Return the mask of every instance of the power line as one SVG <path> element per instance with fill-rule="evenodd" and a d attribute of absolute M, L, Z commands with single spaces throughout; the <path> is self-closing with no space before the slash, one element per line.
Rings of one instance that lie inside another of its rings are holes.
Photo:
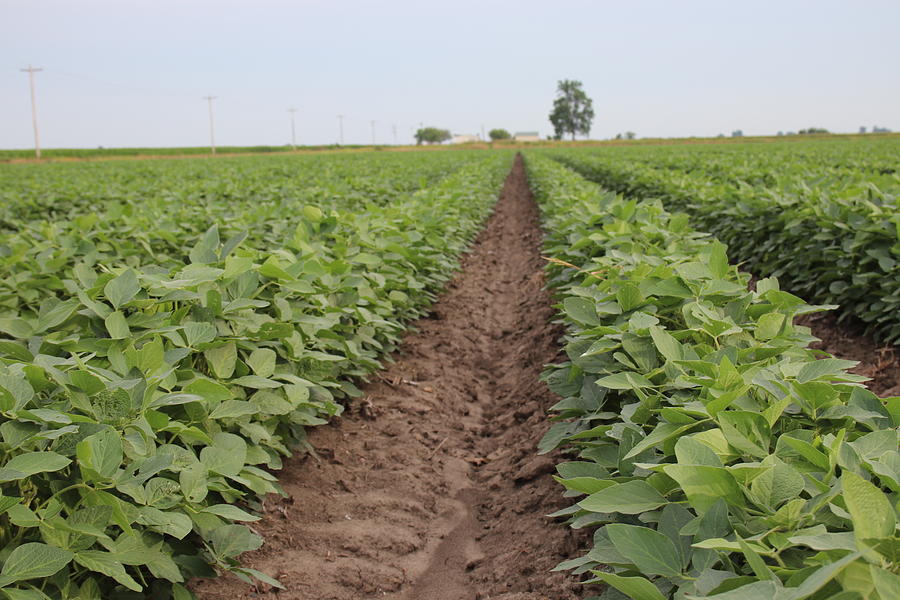
<path fill-rule="evenodd" d="M 298 110 L 295 108 L 289 108 L 288 111 L 291 116 L 291 131 L 292 149 L 296 150 L 295 120 L 294 115 Z"/>
<path fill-rule="evenodd" d="M 209 117 L 210 140 L 211 152 L 212 154 L 216 154 L 216 149 L 214 137 L 214 127 L 213 114 L 212 101 L 218 97 L 212 96 L 205 96 L 202 98 L 208 101 Z"/>
<path fill-rule="evenodd" d="M 31 98 L 32 118 L 36 158 L 41 159 L 41 154 L 36 107 L 36 97 L 34 79 L 34 73 L 42 71 L 42 68 L 35 68 L 29 65 L 28 68 L 20 69 L 20 71 L 29 73 L 30 94 Z"/>

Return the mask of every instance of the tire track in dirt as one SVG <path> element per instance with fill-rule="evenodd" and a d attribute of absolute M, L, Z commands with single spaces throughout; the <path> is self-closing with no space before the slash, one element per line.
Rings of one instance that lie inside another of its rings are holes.
<path fill-rule="evenodd" d="M 517 157 L 492 217 L 429 317 L 416 321 L 414 333 L 408 334 L 394 362 L 364 389 L 365 400 L 354 402 L 348 414 L 330 425 L 312 429 L 310 439 L 320 458 L 306 455 L 289 459 L 278 476 L 290 498 L 267 498 L 263 520 L 252 526 L 267 539 L 263 549 L 243 556 L 247 565 L 277 577 L 288 589 L 281 591 L 249 586 L 232 577 L 194 581 L 191 588 L 204 600 L 259 598 L 338 600 L 385 598 L 391 600 L 570 600 L 584 593 L 570 574 L 547 572 L 561 560 L 575 556 L 587 541 L 543 516 L 567 505 L 552 477 L 554 457 L 535 457 L 535 446 L 547 427 L 545 409 L 557 400 L 538 379 L 543 364 L 556 360 L 560 330 L 549 322 L 554 314 L 543 279 L 538 212 L 531 196 L 521 158 Z"/>

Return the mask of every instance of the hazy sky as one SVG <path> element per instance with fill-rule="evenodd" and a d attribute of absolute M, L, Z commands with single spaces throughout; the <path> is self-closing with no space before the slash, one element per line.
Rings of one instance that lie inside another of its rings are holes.
<path fill-rule="evenodd" d="M 844 133 L 875 124 L 900 131 L 900 1 L 894 0 L 746 0 L 442 1 L 259 0 L 240 2 L 224 0 L 0 0 L 0 148 L 31 147 L 32 139 L 27 74 L 18 71 L 30 63 L 45 69 L 36 76 L 41 137 L 44 147 L 178 146 L 208 144 L 207 104 L 200 97 L 215 94 L 216 141 L 222 145 L 282 144 L 290 141 L 289 107 L 296 105 L 298 142 L 319 144 L 338 141 L 338 113 L 344 114 L 345 143 L 370 143 L 370 120 L 375 120 L 377 142 L 392 143 L 394 123 L 403 143 L 420 122 L 470 134 L 495 127 L 552 133 L 548 116 L 558 78 L 581 79 L 597 112 L 591 137 L 606 138 L 630 129 L 640 136 L 715 135 L 741 129 L 747 134 L 768 134 L 816 125 Z"/>

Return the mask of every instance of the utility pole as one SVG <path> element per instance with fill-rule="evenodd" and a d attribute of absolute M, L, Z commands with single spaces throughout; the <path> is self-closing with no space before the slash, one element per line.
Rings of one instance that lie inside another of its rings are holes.
<path fill-rule="evenodd" d="M 392 127 L 394 145 L 398 145 L 397 132 L 397 126 L 395 123 Z"/>
<path fill-rule="evenodd" d="M 20 69 L 20 71 L 29 73 L 30 92 L 31 98 L 32 118 L 34 137 L 36 158 L 41 159 L 41 152 L 39 138 L 39 133 L 36 110 L 36 98 L 34 80 L 34 73 L 42 71 L 42 68 L 35 68 L 30 65 L 25 69 Z"/>
<path fill-rule="evenodd" d="M 295 124 L 295 119 L 294 115 L 298 110 L 295 108 L 291 108 L 287 110 L 291 116 L 291 131 L 292 149 L 296 151 L 296 145 Z"/>
<path fill-rule="evenodd" d="M 375 125 L 376 121 L 371 119 L 370 123 L 371 127 L 372 139 L 372 144 L 374 147 L 376 143 L 375 136 Z"/>
<path fill-rule="evenodd" d="M 337 117 L 339 121 L 339 145 L 343 146 L 343 121 L 344 115 L 338 115 Z"/>
<path fill-rule="evenodd" d="M 216 149 L 214 135 L 214 127 L 213 114 L 212 101 L 218 97 L 212 96 L 206 96 L 202 98 L 208 101 L 209 122 L 210 136 L 211 153 L 216 155 Z"/>
<path fill-rule="evenodd" d="M 486 141 L 485 131 L 484 124 L 481 124 L 481 135 L 482 141 Z"/>

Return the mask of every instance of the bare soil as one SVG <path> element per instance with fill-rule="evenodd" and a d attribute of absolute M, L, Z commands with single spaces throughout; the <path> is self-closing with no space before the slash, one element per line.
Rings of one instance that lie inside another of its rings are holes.
<path fill-rule="evenodd" d="M 871 336 L 865 335 L 859 325 L 847 322 L 839 322 L 834 314 L 820 313 L 798 319 L 798 323 L 810 327 L 812 334 L 822 340 L 811 346 L 829 353 L 839 358 L 859 361 L 859 365 L 849 371 L 871 378 L 866 384 L 869 389 L 881 397 L 900 396 L 900 349 L 893 345 L 878 344 Z"/>
<path fill-rule="evenodd" d="M 550 323 L 554 313 L 544 287 L 538 217 L 520 156 L 506 181 L 496 210 L 430 316 L 415 323 L 416 331 L 407 336 L 395 362 L 364 388 L 365 399 L 354 403 L 349 414 L 327 426 L 316 428 L 309 437 L 319 456 L 303 455 L 288 461 L 278 476 L 290 498 L 269 497 L 265 504 L 264 519 L 252 526 L 267 539 L 263 549 L 243 556 L 247 565 L 278 578 L 287 590 L 247 585 L 230 576 L 193 582 L 192 589 L 204 600 L 259 598 L 334 600 L 381 598 L 396 600 L 571 600 L 588 594 L 569 573 L 549 573 L 559 561 L 578 555 L 588 540 L 543 516 L 568 504 L 550 475 L 559 456 L 536 457 L 535 446 L 547 428 L 545 410 L 557 400 L 537 378 L 543 365 L 558 358 L 560 329 Z"/>

